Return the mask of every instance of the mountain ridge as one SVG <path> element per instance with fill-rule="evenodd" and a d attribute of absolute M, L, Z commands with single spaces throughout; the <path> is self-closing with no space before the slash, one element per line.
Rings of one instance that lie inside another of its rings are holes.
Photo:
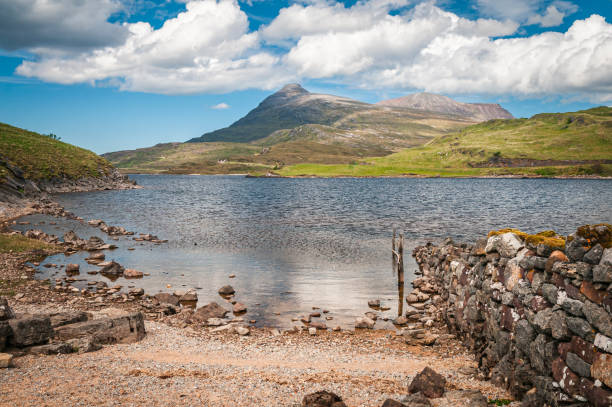
<path fill-rule="evenodd" d="M 401 107 L 432 112 L 450 114 L 455 114 L 473 119 L 480 122 L 496 119 L 511 119 L 515 117 L 499 104 L 475 103 L 470 103 L 458 102 L 447 96 L 434 94 L 425 92 L 421 92 L 397 98 L 377 102 L 376 105 L 383 106 Z"/>

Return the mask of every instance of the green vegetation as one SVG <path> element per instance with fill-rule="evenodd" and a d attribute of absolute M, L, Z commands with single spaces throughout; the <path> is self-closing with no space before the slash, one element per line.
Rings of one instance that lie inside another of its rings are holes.
<path fill-rule="evenodd" d="M 26 238 L 25 236 L 16 234 L 17 235 L 12 235 L 0 234 L 0 253 L 17 252 L 23 252 L 37 250 L 51 250 L 54 246 L 37 240 Z"/>
<path fill-rule="evenodd" d="M 490 399 L 487 404 L 491 404 L 497 406 L 501 406 L 508 405 L 513 402 L 511 401 L 513 400 L 505 399 Z"/>
<path fill-rule="evenodd" d="M 320 176 L 399 176 L 403 175 L 452 177 L 457 176 L 510 176 L 514 175 L 535 176 L 582 176 L 597 175 L 612 176 L 612 108 L 601 107 L 573 113 L 555 114 L 540 114 L 528 119 L 494 120 L 467 127 L 458 132 L 440 136 L 423 146 L 403 150 L 385 157 L 368 159 L 358 165 L 338 165 L 300 164 L 284 168 L 278 173 L 287 176 L 315 175 Z"/>
<path fill-rule="evenodd" d="M 51 179 L 57 177 L 63 177 L 73 179 L 84 177 L 95 177 L 107 174 L 112 167 L 109 162 L 90 151 L 60 141 L 55 137 L 35 133 L 5 124 L 0 123 L 0 158 L 21 169 L 24 173 L 24 177 L 32 180 Z M 7 174 L 6 168 L 0 163 L 0 177 Z"/>
<path fill-rule="evenodd" d="M 590 225 L 586 225 L 579 227 L 577 231 L 577 235 L 586 239 L 589 245 L 590 246 L 593 241 L 599 242 L 604 248 L 608 248 L 612 247 L 612 227 L 610 224 L 602 223 L 603 224 Z"/>

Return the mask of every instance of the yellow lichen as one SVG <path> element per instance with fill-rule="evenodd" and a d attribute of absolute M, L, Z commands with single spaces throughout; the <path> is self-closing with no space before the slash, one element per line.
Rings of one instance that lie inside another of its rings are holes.
<path fill-rule="evenodd" d="M 487 237 L 489 237 L 506 233 L 513 233 L 522 239 L 526 242 L 536 246 L 539 244 L 543 244 L 552 248 L 564 250 L 565 244 L 565 237 L 558 235 L 554 230 L 548 230 L 533 234 L 529 234 L 516 229 L 506 228 L 495 231 L 490 231 Z"/>
<path fill-rule="evenodd" d="M 586 239 L 589 245 L 589 247 L 597 243 L 601 244 L 604 248 L 608 248 L 612 247 L 612 227 L 610 224 L 600 223 L 602 224 L 590 225 L 585 225 L 578 228 L 576 233 L 577 235 Z"/>

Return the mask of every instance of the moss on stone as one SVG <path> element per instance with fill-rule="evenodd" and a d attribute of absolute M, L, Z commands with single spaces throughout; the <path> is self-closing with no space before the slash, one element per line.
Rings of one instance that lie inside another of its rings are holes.
<path fill-rule="evenodd" d="M 585 225 L 578 228 L 576 234 L 581 237 L 586 239 L 588 241 L 589 247 L 597 243 L 601 244 L 604 248 L 608 248 L 612 247 L 612 227 L 610 224 L 602 223 L 601 224 L 589 225 Z"/>
<path fill-rule="evenodd" d="M 526 242 L 535 246 L 539 244 L 543 244 L 552 248 L 563 250 L 565 246 L 565 237 L 558 235 L 554 230 L 548 230 L 533 234 L 529 234 L 516 229 L 506 228 L 495 231 L 489 231 L 488 237 L 499 235 L 506 233 L 512 233 L 516 235 Z"/>

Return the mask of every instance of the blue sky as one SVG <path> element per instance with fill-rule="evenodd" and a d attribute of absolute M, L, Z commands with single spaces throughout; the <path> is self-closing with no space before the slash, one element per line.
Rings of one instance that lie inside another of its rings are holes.
<path fill-rule="evenodd" d="M 310 91 L 335 94 L 371 102 L 424 90 L 451 96 L 459 101 L 499 103 L 520 118 L 541 112 L 570 111 L 612 103 L 612 0 L 456 0 L 421 1 L 407 0 L 332 1 L 320 0 L 299 1 L 167 0 L 99 0 L 91 3 L 78 0 L 53 0 L 43 7 L 36 0 L 16 0 L 0 3 L 0 121 L 43 133 L 53 132 L 66 141 L 100 153 L 149 146 L 163 142 L 182 141 L 228 125 L 256 106 L 261 100 L 285 83 L 298 82 Z"/>

